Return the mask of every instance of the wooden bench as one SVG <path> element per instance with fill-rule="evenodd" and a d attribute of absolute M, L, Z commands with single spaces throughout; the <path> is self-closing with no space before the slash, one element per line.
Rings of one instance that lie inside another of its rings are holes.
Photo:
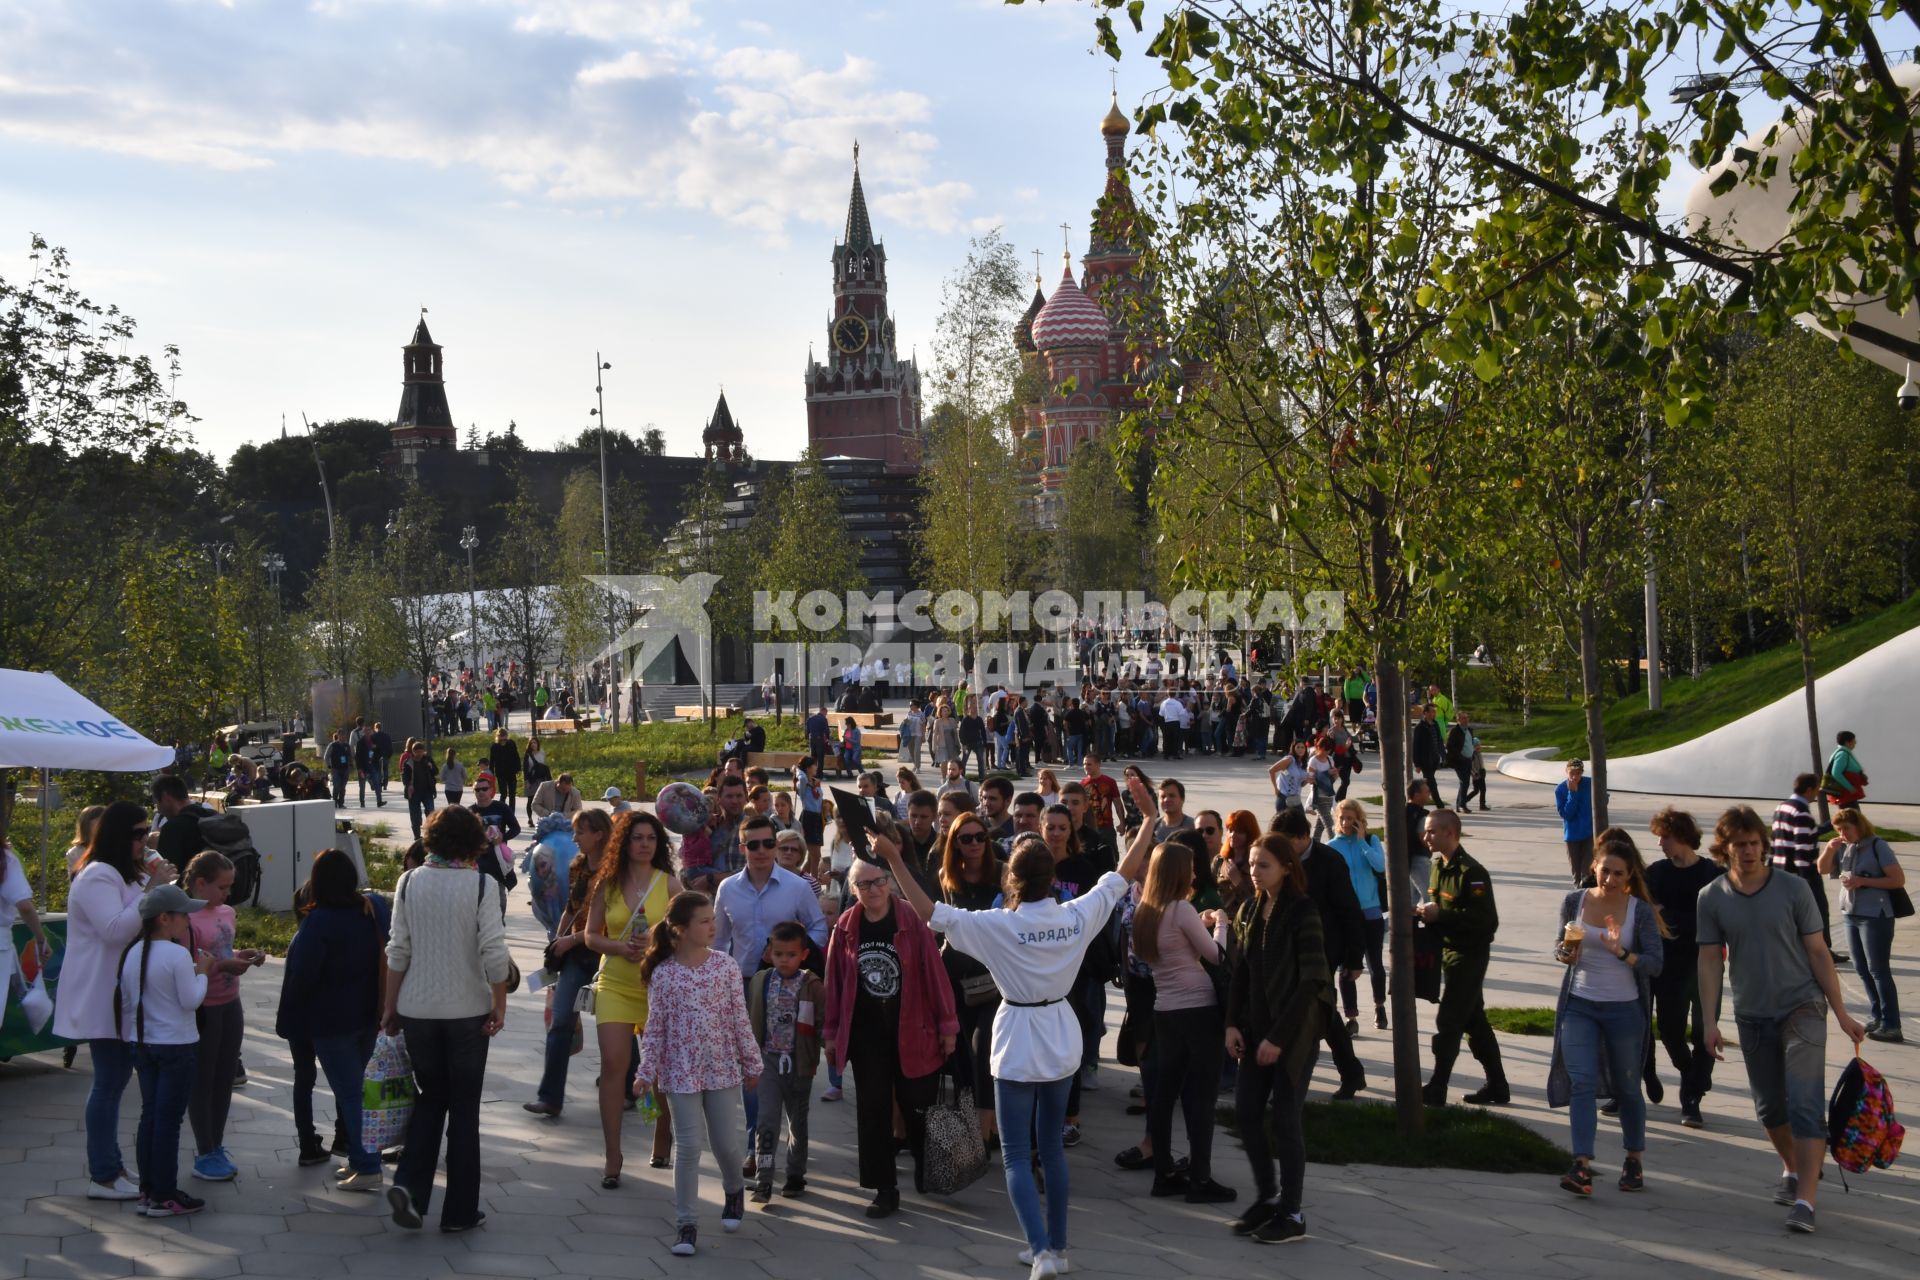
<path fill-rule="evenodd" d="M 535 732 L 540 736 L 555 735 L 580 732 L 588 726 L 579 718 L 571 719 L 541 720 L 533 722 Z"/>
<path fill-rule="evenodd" d="M 747 767 L 759 767 L 767 769 L 792 769 L 808 756 L 803 752 L 779 751 L 749 753 L 747 757 Z"/>
<path fill-rule="evenodd" d="M 878 712 L 835 712 L 830 715 L 843 723 L 845 719 L 851 719 L 859 726 L 864 729 L 890 726 L 894 724 L 894 716 L 892 712 L 882 711 Z"/>
<path fill-rule="evenodd" d="M 695 703 L 695 705 L 677 705 L 673 707 L 673 714 L 676 718 L 692 720 L 705 719 L 707 709 Z M 741 715 L 743 710 L 738 707 L 714 707 L 714 716 L 721 719 Z"/>
<path fill-rule="evenodd" d="M 862 729 L 862 751 L 899 751 L 899 734 L 898 730 L 876 729 Z"/>

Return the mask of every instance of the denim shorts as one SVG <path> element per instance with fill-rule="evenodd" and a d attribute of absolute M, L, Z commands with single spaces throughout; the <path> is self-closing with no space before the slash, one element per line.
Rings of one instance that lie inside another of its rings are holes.
<path fill-rule="evenodd" d="M 1827 1006 L 1823 1000 L 1804 1004 L 1782 1017 L 1770 1019 L 1736 1018 L 1738 1034 L 1758 1118 L 1769 1130 L 1786 1124 L 1796 1139 L 1825 1139 L 1827 1134 L 1824 1066 Z"/>

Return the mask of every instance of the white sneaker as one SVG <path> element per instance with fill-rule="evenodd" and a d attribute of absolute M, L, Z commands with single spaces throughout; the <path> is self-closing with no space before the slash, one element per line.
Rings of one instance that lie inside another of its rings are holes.
<path fill-rule="evenodd" d="M 1055 1269 L 1054 1275 L 1067 1275 L 1071 1269 L 1070 1259 L 1065 1251 L 1051 1251 L 1048 1255 L 1052 1258 Z M 1035 1261 L 1035 1255 L 1031 1249 L 1022 1249 L 1018 1255 L 1019 1264 L 1031 1267 Z"/>
<path fill-rule="evenodd" d="M 90 1181 L 86 1194 L 88 1199 L 116 1201 L 128 1201 L 140 1199 L 140 1187 L 123 1175 L 117 1175 L 112 1183 L 106 1184 Z"/>
<path fill-rule="evenodd" d="M 1061 1274 L 1058 1256 L 1050 1251 L 1042 1251 L 1034 1256 L 1028 1280 L 1051 1280 Z"/>

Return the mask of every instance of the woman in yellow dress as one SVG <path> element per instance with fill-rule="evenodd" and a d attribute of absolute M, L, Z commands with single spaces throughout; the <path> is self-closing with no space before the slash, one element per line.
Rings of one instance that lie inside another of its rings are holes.
<path fill-rule="evenodd" d="M 651 813 L 634 810 L 617 815 L 590 894 L 587 940 L 589 947 L 604 958 L 595 985 L 596 1031 L 601 1063 L 599 1102 L 605 1148 L 604 1189 L 618 1187 L 622 1168 L 621 1128 L 626 1106 L 625 1088 L 637 1035 L 645 1029 L 648 1009 L 647 988 L 639 970 L 653 925 L 665 918 L 670 901 L 683 890 L 673 874 L 669 838 L 664 825 Z M 665 1110 L 656 1134 L 654 1164 L 664 1168 Z"/>

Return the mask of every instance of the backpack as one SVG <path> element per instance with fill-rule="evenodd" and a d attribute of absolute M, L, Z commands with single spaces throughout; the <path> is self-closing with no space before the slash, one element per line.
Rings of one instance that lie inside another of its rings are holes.
<path fill-rule="evenodd" d="M 1845 1172 L 1862 1173 L 1873 1167 L 1888 1168 L 1899 1155 L 1905 1132 L 1895 1115 L 1891 1093 L 1882 1074 L 1856 1055 L 1842 1073 L 1832 1093 L 1828 1113 L 1828 1145 L 1837 1165 Z"/>
<path fill-rule="evenodd" d="M 200 818 L 199 831 L 207 847 L 225 855 L 234 865 L 235 880 L 227 902 L 236 907 L 249 905 L 257 894 L 261 881 L 261 856 L 254 845 L 248 826 L 239 815 L 228 813 L 208 813 Z"/>

